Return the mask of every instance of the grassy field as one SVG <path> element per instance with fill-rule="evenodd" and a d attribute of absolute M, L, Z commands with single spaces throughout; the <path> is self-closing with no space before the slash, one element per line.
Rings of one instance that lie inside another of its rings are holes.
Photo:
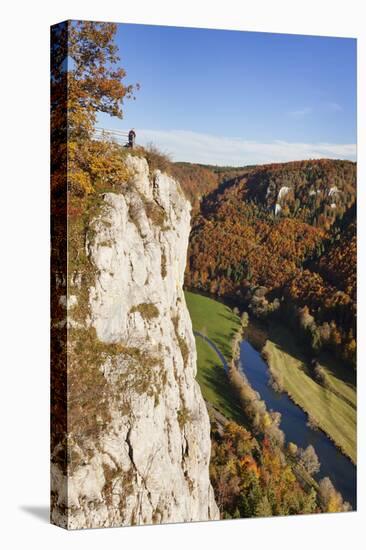
<path fill-rule="evenodd" d="M 324 430 L 337 445 L 356 463 L 356 394 L 355 387 L 352 383 L 352 377 L 340 373 L 343 369 L 335 364 L 332 368 L 330 361 L 321 363 L 326 369 L 327 387 L 322 386 L 311 377 L 307 369 L 305 359 L 290 333 L 284 327 L 272 326 L 269 331 L 269 337 L 263 350 L 266 354 L 267 361 L 274 375 L 282 381 L 283 388 L 298 405 L 315 419 L 320 428 Z"/>
<path fill-rule="evenodd" d="M 245 420 L 240 404 L 230 384 L 221 361 L 209 344 L 200 337 L 196 335 L 196 342 L 198 359 L 197 364 L 197 377 L 204 399 L 210 403 L 222 414 L 227 418 L 243 424 Z M 198 331 L 204 334 L 217 345 L 228 362 L 231 358 L 231 340 L 240 327 L 240 320 L 238 316 L 234 315 L 231 309 L 217 301 L 191 292 L 185 292 L 186 301 L 190 314 L 194 330 Z"/>
<path fill-rule="evenodd" d="M 356 409 L 357 403 L 356 382 L 356 378 L 354 370 L 349 368 L 343 368 L 341 364 L 326 354 L 322 354 L 319 359 L 319 363 L 324 369 L 326 384 L 331 390 L 354 408 Z"/>
<path fill-rule="evenodd" d="M 240 318 L 232 312 L 230 308 L 223 304 L 210 298 L 186 291 L 185 296 L 194 329 L 204 334 L 216 344 L 229 363 L 231 357 L 231 340 L 240 327 Z"/>

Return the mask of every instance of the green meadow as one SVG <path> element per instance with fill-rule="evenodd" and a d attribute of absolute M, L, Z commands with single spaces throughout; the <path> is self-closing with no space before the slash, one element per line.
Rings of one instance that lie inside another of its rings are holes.
<path fill-rule="evenodd" d="M 269 331 L 268 339 L 263 350 L 273 375 L 280 380 L 283 388 L 293 400 L 297 404 L 313 418 L 321 429 L 326 432 L 336 445 L 356 463 L 356 390 L 350 376 L 346 378 L 340 374 L 345 369 L 331 363 L 321 362 L 326 372 L 326 385 L 320 384 L 309 373 L 306 360 L 301 350 L 288 330 L 281 326 L 272 325 Z"/>
<path fill-rule="evenodd" d="M 245 420 L 240 404 L 230 384 L 222 362 L 218 355 L 202 337 L 196 335 L 197 357 L 197 378 L 204 398 L 222 414 L 227 418 L 243 424 Z M 210 298 L 186 291 L 185 295 L 194 330 L 198 331 L 209 338 L 218 347 L 228 363 L 231 359 L 231 340 L 240 327 L 240 318 L 234 314 L 230 308 Z"/>

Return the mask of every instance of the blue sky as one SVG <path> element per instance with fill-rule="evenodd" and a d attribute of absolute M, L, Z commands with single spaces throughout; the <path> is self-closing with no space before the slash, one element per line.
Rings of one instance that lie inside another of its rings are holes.
<path fill-rule="evenodd" d="M 99 121 L 100 126 L 125 130 L 134 127 L 137 133 L 137 141 L 143 144 L 153 142 L 176 160 L 238 165 L 324 157 L 356 159 L 356 43 L 354 39 L 303 36 L 245 32 L 119 24 L 116 40 L 120 51 L 121 64 L 127 71 L 126 83 L 140 82 L 141 87 L 134 101 L 125 101 L 123 120 L 101 115 Z"/>

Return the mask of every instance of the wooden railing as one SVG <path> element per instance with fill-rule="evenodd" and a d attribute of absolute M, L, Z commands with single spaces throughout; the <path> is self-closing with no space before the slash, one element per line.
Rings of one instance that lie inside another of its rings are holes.
<path fill-rule="evenodd" d="M 129 131 L 101 128 L 96 126 L 94 133 L 94 138 L 98 140 L 107 140 L 116 142 L 120 144 L 124 145 L 128 143 L 128 137 Z"/>

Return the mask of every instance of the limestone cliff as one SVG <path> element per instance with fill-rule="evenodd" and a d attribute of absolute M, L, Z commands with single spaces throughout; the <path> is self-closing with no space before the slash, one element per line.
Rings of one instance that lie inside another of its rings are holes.
<path fill-rule="evenodd" d="M 190 226 L 190 207 L 175 180 L 157 170 L 152 175 L 144 158 L 128 157 L 131 178 L 120 193 L 105 193 L 89 220 L 83 251 L 91 276 L 83 279 L 82 272 L 70 266 L 68 291 L 59 297 L 67 315 L 69 362 L 69 421 L 67 441 L 67 468 L 62 468 L 57 458 L 65 441 L 58 443 L 52 451 L 52 521 L 69 529 L 218 519 L 219 515 L 209 478 L 210 443 L 208 414 L 196 379 L 196 353 L 195 342 L 182 288 Z"/>

